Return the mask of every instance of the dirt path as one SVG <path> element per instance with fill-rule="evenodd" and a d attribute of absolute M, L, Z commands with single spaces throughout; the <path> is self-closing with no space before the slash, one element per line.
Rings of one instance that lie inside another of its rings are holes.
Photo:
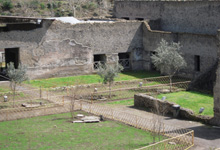
<path fill-rule="evenodd" d="M 195 138 L 194 137 L 195 146 L 189 150 L 213 150 L 217 148 L 220 148 L 220 127 L 214 127 L 205 125 L 201 123 L 192 121 L 176 119 L 171 117 L 163 117 L 164 121 L 164 123 L 168 125 L 190 129 L 194 130 Z M 123 111 L 124 112 L 139 116 L 146 118 L 151 119 L 155 116 L 151 113 L 144 110 L 141 110 L 130 106 L 118 105 L 114 105 L 104 104 L 104 106 L 107 106 L 112 108 L 115 110 Z"/>

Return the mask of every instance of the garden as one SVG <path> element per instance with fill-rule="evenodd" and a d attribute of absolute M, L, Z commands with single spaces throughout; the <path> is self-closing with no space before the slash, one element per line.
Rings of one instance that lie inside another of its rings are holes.
<path fill-rule="evenodd" d="M 156 98 L 161 99 L 165 96 L 166 97 L 166 101 L 172 102 L 177 104 L 184 108 L 187 108 L 193 111 L 196 115 L 201 114 L 199 115 L 204 115 L 213 117 L 214 115 L 213 107 L 214 103 L 214 99 L 212 95 L 193 91 L 181 91 L 179 92 L 167 93 L 163 93 L 155 96 Z M 106 104 L 111 105 L 119 105 L 130 106 L 134 106 L 134 100 L 132 97 L 132 99 L 117 101 L 109 102 Z M 204 111 L 201 113 L 199 113 L 200 108 L 204 107 Z"/>
<path fill-rule="evenodd" d="M 117 122 L 110 120 L 105 120 L 99 123 L 72 123 L 72 121 L 69 113 L 65 113 L 63 114 L 58 114 L 31 118 L 11 121 L 0 122 L 0 149 L 74 149 L 134 149 L 149 145 L 150 144 L 159 140 L 158 136 L 154 139 L 153 135 L 149 132 L 139 129 Z M 90 115 L 86 113 L 78 111 L 80 112 L 75 112 L 75 115 L 81 113 L 79 114 Z M 160 140 L 164 139 L 165 137 L 160 136 Z"/>

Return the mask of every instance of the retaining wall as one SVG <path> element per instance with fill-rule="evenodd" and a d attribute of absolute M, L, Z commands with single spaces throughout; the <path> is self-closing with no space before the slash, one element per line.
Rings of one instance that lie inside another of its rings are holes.
<path fill-rule="evenodd" d="M 134 106 L 137 107 L 144 107 L 154 112 L 157 112 L 156 105 L 157 104 L 158 104 L 158 108 L 160 116 L 161 115 L 169 115 L 173 114 L 173 110 L 174 111 L 172 107 L 175 103 L 170 102 L 166 101 L 163 101 L 147 95 L 145 94 L 136 94 L 134 97 Z M 187 119 L 196 121 L 200 121 L 208 124 L 210 123 L 211 117 L 199 115 L 195 115 L 193 111 L 185 108 L 180 107 L 179 116 L 179 117 L 183 119 Z"/>

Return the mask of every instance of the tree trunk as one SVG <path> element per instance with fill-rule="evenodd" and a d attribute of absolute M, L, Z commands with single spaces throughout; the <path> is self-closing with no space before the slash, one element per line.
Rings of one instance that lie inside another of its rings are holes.
<path fill-rule="evenodd" d="M 75 90 L 77 89 L 73 89 L 71 98 L 70 103 L 70 110 L 71 118 L 74 119 L 74 111 L 75 103 L 76 95 L 76 91 Z"/>
<path fill-rule="evenodd" d="M 16 87 L 16 83 L 14 83 L 13 92 L 13 109 L 15 106 L 15 95 Z"/>
<path fill-rule="evenodd" d="M 74 5 L 73 8 L 73 17 L 76 17 L 76 10 Z"/>
<path fill-rule="evenodd" d="M 111 100 L 111 83 L 109 83 L 109 97 Z"/>

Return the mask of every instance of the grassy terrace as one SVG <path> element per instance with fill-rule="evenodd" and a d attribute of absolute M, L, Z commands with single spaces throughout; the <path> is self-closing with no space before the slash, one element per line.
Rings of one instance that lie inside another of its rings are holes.
<path fill-rule="evenodd" d="M 85 84 L 100 83 L 102 82 L 101 78 L 97 75 L 93 74 L 95 75 L 86 75 L 74 76 L 57 78 L 53 78 L 37 80 L 32 80 L 25 83 L 31 84 L 31 85 L 36 87 L 40 87 L 40 86 L 44 88 L 57 87 L 64 86 L 73 85 L 77 82 L 79 84 Z M 151 72 L 137 71 L 135 72 L 124 72 L 119 75 L 120 76 L 116 78 L 115 81 L 122 81 L 138 79 L 146 78 L 151 77 L 157 77 L 161 75 L 157 72 Z"/>
<path fill-rule="evenodd" d="M 121 105 L 130 106 L 134 106 L 134 99 L 131 99 L 127 100 L 123 100 L 119 101 L 109 102 L 106 104 L 115 105 Z"/>
<path fill-rule="evenodd" d="M 207 115 L 212 116 L 214 115 L 213 108 L 214 103 L 213 96 L 211 95 L 201 93 L 197 92 L 189 91 L 184 91 L 180 92 L 165 94 L 161 94 L 156 97 L 160 99 L 164 96 L 166 96 L 166 100 L 172 102 L 173 102 L 180 105 L 181 107 L 190 109 L 192 110 L 197 114 L 199 113 L 199 109 L 202 107 L 206 108 L 202 114 L 203 115 Z"/>
<path fill-rule="evenodd" d="M 179 92 L 165 94 L 161 94 L 156 97 L 159 99 L 160 99 L 164 96 L 166 96 L 166 100 L 181 105 L 181 107 L 186 108 L 193 110 L 195 114 L 199 114 L 199 109 L 202 107 L 206 108 L 205 109 L 203 113 L 200 115 L 205 115 L 212 116 L 214 115 L 213 108 L 214 103 L 213 105 L 214 100 L 212 95 L 205 94 L 197 92 L 189 91 L 183 91 Z M 110 102 L 106 104 L 115 105 L 120 105 L 133 106 L 134 104 L 134 100 L 132 99 L 128 99 L 130 100 L 126 100 L 111 102 Z"/>
<path fill-rule="evenodd" d="M 84 124 L 71 123 L 70 116 L 69 112 L 64 114 L 59 114 L 32 118 L 13 121 L 0 122 L 0 149 L 60 149 L 100 149 L 133 149 L 142 147 L 147 145 L 153 142 L 153 138 L 150 133 L 139 129 L 116 122 L 112 121 L 106 121 L 99 123 L 88 124 L 84 123 Z M 75 112 L 83 114 L 85 112 Z M 155 139 L 158 140 L 158 138 Z"/>

